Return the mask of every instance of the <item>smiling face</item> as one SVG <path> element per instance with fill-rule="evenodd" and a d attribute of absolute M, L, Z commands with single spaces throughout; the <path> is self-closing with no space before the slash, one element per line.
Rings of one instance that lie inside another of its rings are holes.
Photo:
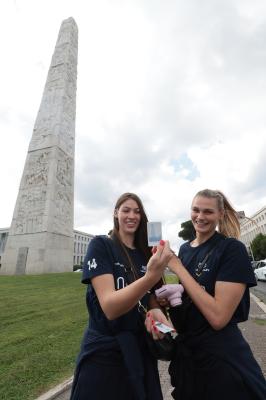
<path fill-rule="evenodd" d="M 221 219 L 223 215 L 223 211 L 219 210 L 218 203 L 216 198 L 210 198 L 202 196 L 196 196 L 193 200 L 191 208 L 191 218 L 194 228 L 196 232 L 197 236 L 205 237 L 207 238 L 212 236 L 220 219 Z"/>
<path fill-rule="evenodd" d="M 119 227 L 119 233 L 121 237 L 130 235 L 134 235 L 139 226 L 141 219 L 140 209 L 136 201 L 132 199 L 129 198 L 121 204 L 119 208 L 115 210 L 114 216 L 117 218 Z"/>

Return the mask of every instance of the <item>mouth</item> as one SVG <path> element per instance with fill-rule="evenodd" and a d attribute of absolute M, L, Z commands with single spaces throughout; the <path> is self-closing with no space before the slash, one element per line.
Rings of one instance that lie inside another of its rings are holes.
<path fill-rule="evenodd" d="M 206 222 L 194 221 L 197 226 L 200 227 L 204 227 L 208 225 L 208 222 Z"/>
<path fill-rule="evenodd" d="M 127 221 L 129 222 L 126 221 L 126 226 L 130 228 L 132 228 L 136 227 L 137 223 L 135 222 L 131 222 Z"/>

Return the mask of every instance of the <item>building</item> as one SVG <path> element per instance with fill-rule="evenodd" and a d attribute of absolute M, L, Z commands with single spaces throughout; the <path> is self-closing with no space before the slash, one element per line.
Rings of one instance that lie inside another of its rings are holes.
<path fill-rule="evenodd" d="M 82 265 L 83 262 L 86 254 L 88 245 L 90 241 L 94 236 L 90 234 L 83 232 L 75 230 L 74 231 L 74 246 L 73 261 L 73 265 Z"/>
<path fill-rule="evenodd" d="M 266 206 L 262 208 L 249 218 L 245 217 L 240 220 L 240 224 L 241 232 L 240 240 L 245 244 L 248 249 L 250 249 L 250 244 L 259 233 L 266 235 Z"/>
<path fill-rule="evenodd" d="M 76 230 L 73 231 L 74 237 L 73 259 L 73 266 L 76 265 L 82 265 L 84 258 L 86 254 L 87 248 L 90 241 L 94 236 L 94 235 L 83 232 Z M 7 239 L 9 232 L 9 228 L 0 228 L 0 268 L 1 266 L 1 256 L 4 252 Z"/>

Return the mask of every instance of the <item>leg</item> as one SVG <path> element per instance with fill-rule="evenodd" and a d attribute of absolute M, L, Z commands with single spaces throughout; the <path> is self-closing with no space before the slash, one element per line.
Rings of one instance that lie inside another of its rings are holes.
<path fill-rule="evenodd" d="M 130 392 L 130 386 L 125 368 L 123 365 L 107 365 L 98 363 L 94 361 L 86 361 L 81 366 L 77 379 L 76 385 L 72 394 L 71 400 L 123 400 L 133 400 L 134 398 L 133 393 Z"/>

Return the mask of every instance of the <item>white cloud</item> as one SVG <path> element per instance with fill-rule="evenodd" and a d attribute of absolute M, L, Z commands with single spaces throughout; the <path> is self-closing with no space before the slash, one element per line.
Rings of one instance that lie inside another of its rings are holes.
<path fill-rule="evenodd" d="M 251 214 L 266 203 L 265 178 L 265 85 L 266 50 L 264 45 L 266 12 L 265 2 L 257 0 L 209 1 L 167 1 L 129 0 L 51 1 L 16 0 L 2 2 L 0 8 L 2 19 L 0 30 L 3 59 L 1 66 L 0 128 L 1 132 L 0 162 L 1 186 L 4 191 L 0 205 L 0 226 L 10 226 L 20 178 L 59 28 L 63 19 L 74 16 L 79 28 L 79 50 L 76 137 L 75 228 L 93 233 L 108 232 L 112 223 L 112 209 L 117 197 L 124 191 L 134 191 L 142 197 L 150 219 L 163 220 L 164 232 L 173 244 L 179 241 L 177 235 L 181 222 L 189 218 L 190 201 L 197 191 L 206 187 L 221 189 L 238 208 Z"/>

